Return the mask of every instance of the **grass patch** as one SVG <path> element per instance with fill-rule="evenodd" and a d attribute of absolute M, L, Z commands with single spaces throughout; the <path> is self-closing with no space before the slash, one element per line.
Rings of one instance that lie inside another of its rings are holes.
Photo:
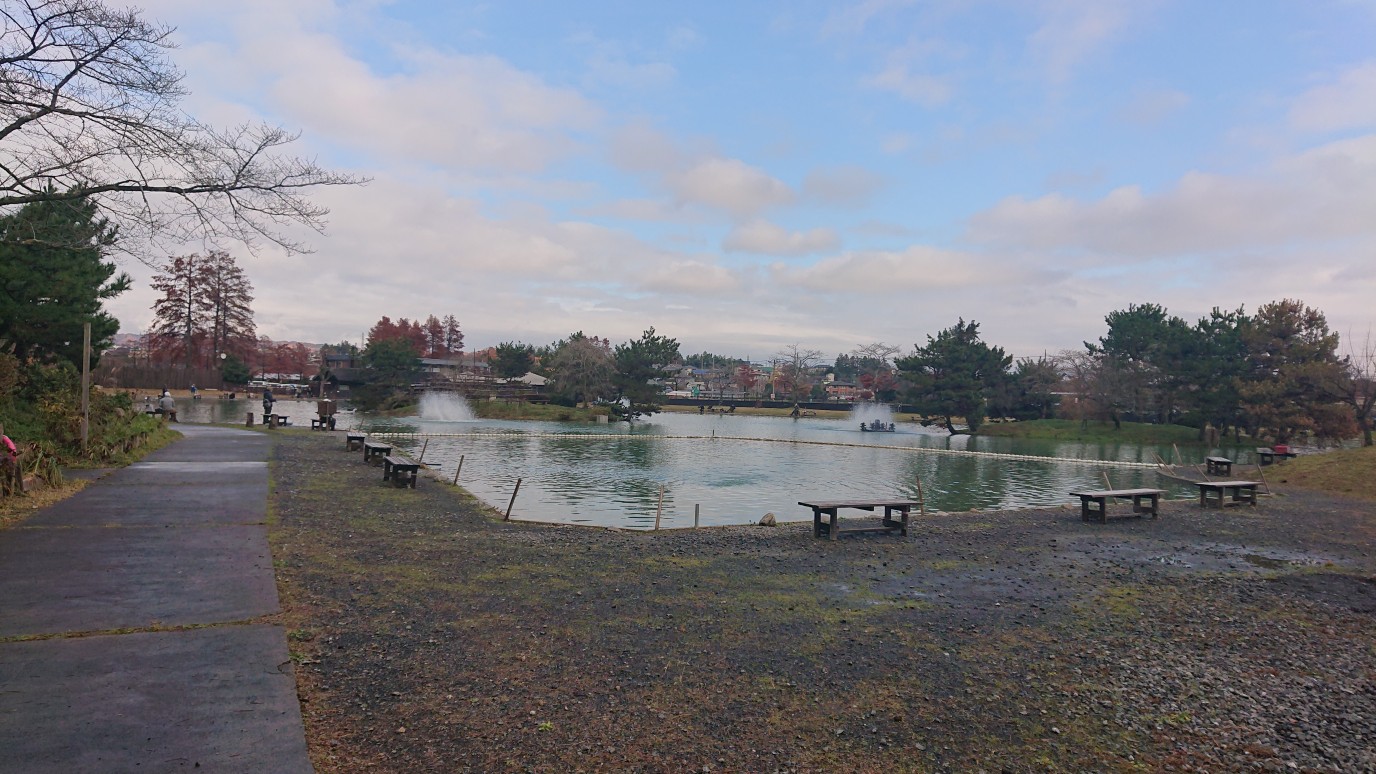
<path fill-rule="evenodd" d="M 609 409 L 602 407 L 583 408 L 521 402 L 510 402 L 499 400 L 473 400 L 468 403 L 477 417 L 488 419 L 593 422 L 599 414 L 605 416 L 609 414 Z"/>
<path fill-rule="evenodd" d="M 976 434 L 981 436 L 1119 443 L 1200 445 L 1198 429 L 1181 426 L 1123 422 L 1117 429 L 1109 422 L 1093 422 L 1085 423 L 1075 420 L 1048 419 L 983 425 Z"/>
<path fill-rule="evenodd" d="M 1376 501 L 1376 447 L 1363 447 L 1354 449 L 1341 449 L 1318 454 L 1301 456 L 1278 464 L 1269 469 L 1268 481 L 1276 483 L 1342 494 Z"/>

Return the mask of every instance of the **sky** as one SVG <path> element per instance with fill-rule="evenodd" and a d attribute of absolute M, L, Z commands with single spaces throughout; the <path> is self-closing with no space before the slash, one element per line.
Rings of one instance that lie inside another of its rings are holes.
<path fill-rule="evenodd" d="M 144 0 L 145 16 L 175 27 L 188 113 L 217 125 L 264 121 L 301 133 L 293 153 L 372 180 L 365 186 L 321 189 L 311 198 L 332 211 L 326 235 L 300 234 L 315 250 L 304 256 L 227 244 L 254 285 L 258 332 L 278 340 L 358 341 L 380 317 L 456 316 L 471 350 L 511 340 L 544 345 L 577 331 L 621 342 L 650 327 L 679 341 L 681 350 L 765 359 L 795 343 L 832 357 L 880 341 L 908 351 L 961 319 L 978 321 L 983 340 L 1022 358 L 1078 347 L 1105 334 L 1105 314 L 1151 302 L 1186 320 L 1292 297 L 1320 310 L 1345 341 L 1365 338 L 1376 315 L 1376 0 L 865 0 L 861 2 L 451 2 L 444 0 Z M 143 332 L 152 321 L 151 268 L 126 259 L 137 287 L 109 304 L 125 332 Z"/>

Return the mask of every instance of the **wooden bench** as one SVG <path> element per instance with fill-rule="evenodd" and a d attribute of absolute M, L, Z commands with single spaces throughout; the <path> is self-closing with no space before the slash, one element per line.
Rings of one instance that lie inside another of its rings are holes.
<path fill-rule="evenodd" d="M 366 437 L 363 433 L 347 432 L 345 437 L 346 443 L 346 450 L 351 451 L 362 450 Z"/>
<path fill-rule="evenodd" d="M 407 458 L 388 455 L 383 458 L 383 481 L 391 480 L 397 487 L 404 487 L 408 485 L 414 490 L 418 476 L 419 464 Z"/>
<path fill-rule="evenodd" d="M 1225 457 L 1210 456 L 1205 458 L 1206 470 L 1206 474 L 1216 474 L 1227 475 L 1231 473 L 1231 468 L 1233 464 L 1232 460 Z"/>
<path fill-rule="evenodd" d="M 335 429 L 335 420 L 333 416 L 328 417 L 312 418 L 311 423 L 312 430 L 331 431 Z"/>
<path fill-rule="evenodd" d="M 263 423 L 267 428 L 280 427 L 284 427 L 289 424 L 287 415 L 274 414 L 270 413 L 263 416 Z"/>
<path fill-rule="evenodd" d="M 1131 499 L 1133 503 L 1133 511 L 1139 518 L 1144 514 L 1150 513 L 1155 519 L 1159 512 L 1159 500 L 1165 490 L 1140 488 L 1137 489 L 1078 491 L 1069 492 L 1071 496 L 1078 496 L 1081 500 L 1082 520 L 1087 521 L 1096 516 L 1101 523 L 1107 523 L 1107 502 L 1111 499 Z M 1098 508 L 1091 508 L 1091 503 L 1097 504 Z M 1144 505 L 1143 500 L 1149 500 L 1149 505 Z"/>
<path fill-rule="evenodd" d="M 363 442 L 364 463 L 380 462 L 386 457 L 390 455 L 392 451 L 391 445 L 368 441 Z"/>
<path fill-rule="evenodd" d="M 1265 447 L 1256 447 L 1255 452 L 1261 465 L 1270 465 L 1278 459 L 1283 460 L 1298 456 L 1293 452 L 1276 452 L 1274 449 Z"/>
<path fill-rule="evenodd" d="M 923 506 L 922 500 L 869 500 L 864 501 L 810 502 L 798 502 L 802 506 L 811 508 L 813 512 L 814 537 L 828 536 L 832 541 L 837 540 L 840 532 L 882 532 L 891 533 L 896 530 L 902 535 L 906 537 L 910 508 Z M 850 508 L 871 511 L 880 507 L 884 507 L 883 526 L 840 529 L 838 523 L 838 510 Z M 823 515 L 829 516 L 828 520 L 824 521 Z M 899 518 L 895 519 L 893 514 L 898 514 Z"/>
<path fill-rule="evenodd" d="M 1248 481 L 1213 481 L 1211 482 L 1197 482 L 1200 492 L 1200 506 L 1222 508 L 1226 506 L 1248 504 L 1254 506 L 1258 503 L 1256 489 L 1259 483 Z"/>

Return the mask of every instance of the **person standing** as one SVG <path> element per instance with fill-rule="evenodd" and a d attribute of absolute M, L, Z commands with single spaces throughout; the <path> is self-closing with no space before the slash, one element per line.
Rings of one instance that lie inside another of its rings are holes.
<path fill-rule="evenodd" d="M 275 402 L 275 398 L 270 387 L 264 389 L 262 401 L 264 418 L 273 413 L 273 406 Z"/>
<path fill-rule="evenodd" d="M 23 491 L 22 480 L 19 464 L 19 452 L 15 442 L 5 434 L 3 425 L 0 425 L 0 492 L 6 493 Z"/>

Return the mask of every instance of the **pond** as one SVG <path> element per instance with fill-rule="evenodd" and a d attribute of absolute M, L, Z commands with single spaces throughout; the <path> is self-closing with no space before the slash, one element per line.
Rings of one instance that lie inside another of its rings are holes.
<path fill-rule="evenodd" d="M 1104 487 L 1106 475 L 1114 488 L 1160 487 L 1171 497 L 1196 497 L 1195 487 L 1158 476 L 1152 467 L 1159 457 L 1170 459 L 1172 447 L 955 436 L 913 423 L 896 424 L 894 432 L 861 432 L 859 417 L 844 420 L 677 413 L 660 413 L 632 425 L 476 420 L 460 405 L 432 405 L 421 416 L 396 418 L 341 412 L 337 427 L 388 436 L 396 447 L 415 457 L 425 448 L 424 463 L 451 480 L 462 456 L 461 485 L 488 504 L 505 511 L 518 477 L 522 483 L 512 511 L 512 519 L 646 529 L 654 527 L 657 510 L 662 528 L 692 527 L 696 517 L 701 526 L 753 523 L 770 511 L 781 521 L 810 520 L 811 514 L 796 503 L 810 499 L 916 497 L 920 480 L 928 511 L 951 512 L 1070 504 L 1069 490 Z M 251 410 L 257 419 L 262 406 L 253 400 L 178 401 L 183 421 L 241 423 Z M 316 410 L 314 400 L 280 399 L 274 411 L 289 416 L 293 426 L 307 427 Z M 1180 449 L 1190 464 L 1220 450 Z M 1220 451 L 1239 460 L 1250 457 L 1231 447 Z"/>

